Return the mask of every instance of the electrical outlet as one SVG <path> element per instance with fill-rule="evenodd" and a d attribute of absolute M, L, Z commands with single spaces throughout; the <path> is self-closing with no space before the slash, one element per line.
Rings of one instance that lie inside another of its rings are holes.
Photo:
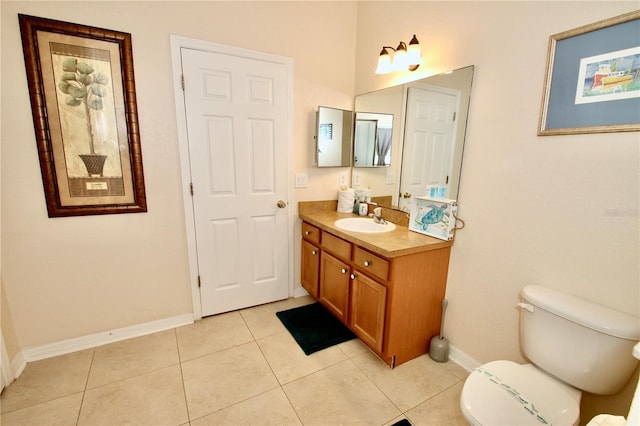
<path fill-rule="evenodd" d="M 355 172 L 354 174 L 353 172 L 353 183 L 354 187 L 356 187 L 360 185 L 360 174 L 359 172 Z"/>
<path fill-rule="evenodd" d="M 296 174 L 296 179 L 295 184 L 296 188 L 304 188 L 308 187 L 308 174 Z"/>
<path fill-rule="evenodd" d="M 340 187 L 345 186 L 348 184 L 346 183 L 347 179 L 346 172 L 341 172 L 340 174 L 339 181 Z"/>

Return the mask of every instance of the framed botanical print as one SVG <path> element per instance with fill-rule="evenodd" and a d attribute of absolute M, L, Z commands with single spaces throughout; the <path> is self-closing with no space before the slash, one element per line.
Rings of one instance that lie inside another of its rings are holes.
<path fill-rule="evenodd" d="M 132 53 L 131 34 L 25 15 L 19 15 L 19 19 L 35 133 L 49 217 L 138 212 L 147 212 L 136 99 Z"/>

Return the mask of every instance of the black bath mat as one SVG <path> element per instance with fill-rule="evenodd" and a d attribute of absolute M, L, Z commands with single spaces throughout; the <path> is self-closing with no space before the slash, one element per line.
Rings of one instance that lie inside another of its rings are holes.
<path fill-rule="evenodd" d="M 311 304 L 275 313 L 305 353 L 307 355 L 346 341 L 353 339 L 356 337 L 350 330 L 329 312 L 319 303 Z"/>

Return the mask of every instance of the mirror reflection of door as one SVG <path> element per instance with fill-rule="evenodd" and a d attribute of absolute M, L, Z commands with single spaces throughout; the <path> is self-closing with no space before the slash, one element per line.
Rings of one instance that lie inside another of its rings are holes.
<path fill-rule="evenodd" d="M 474 65 L 432 76 L 358 95 L 355 99 L 355 110 L 373 113 L 381 113 L 392 114 L 395 118 L 393 129 L 392 160 L 390 166 L 385 168 L 375 167 L 359 168 L 355 165 L 351 172 L 358 177 L 359 185 L 370 188 L 372 192 L 372 199 L 381 204 L 393 208 L 400 209 L 402 195 L 400 188 L 402 166 L 405 162 L 404 154 L 410 155 L 403 147 L 405 130 L 407 123 L 406 111 L 407 105 L 407 93 L 409 88 L 418 87 L 452 94 L 456 96 L 458 104 L 456 104 L 457 117 L 454 123 L 455 129 L 455 136 L 453 140 L 452 166 L 447 187 L 447 197 L 451 199 L 459 199 L 458 192 L 461 175 L 461 170 L 467 119 L 470 103 Z M 385 204 L 388 198 L 390 203 Z"/>
<path fill-rule="evenodd" d="M 372 167 L 374 164 L 374 158 L 376 142 L 376 137 L 378 125 L 377 120 L 370 120 L 356 119 L 355 138 L 354 166 L 359 167 Z"/>
<path fill-rule="evenodd" d="M 389 167 L 391 163 L 391 157 L 393 133 L 393 114 L 370 113 L 356 112 L 356 121 L 354 137 L 354 167 Z"/>
<path fill-rule="evenodd" d="M 453 149 L 455 137 L 455 119 L 458 102 L 457 95 L 448 90 L 409 87 L 408 91 L 403 160 L 400 187 L 400 209 L 409 210 L 411 206 L 411 201 L 415 196 L 424 196 L 429 185 L 447 186 L 447 193 L 446 197 L 450 197 L 450 190 L 448 185 L 452 171 Z"/>

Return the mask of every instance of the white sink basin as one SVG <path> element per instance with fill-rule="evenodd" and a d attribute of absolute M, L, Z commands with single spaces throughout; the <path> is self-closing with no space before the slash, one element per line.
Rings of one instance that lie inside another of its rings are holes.
<path fill-rule="evenodd" d="M 348 231 L 366 233 L 382 233 L 392 231 L 397 227 L 392 223 L 381 224 L 374 222 L 373 218 L 345 218 L 334 221 L 335 226 L 341 229 Z"/>

